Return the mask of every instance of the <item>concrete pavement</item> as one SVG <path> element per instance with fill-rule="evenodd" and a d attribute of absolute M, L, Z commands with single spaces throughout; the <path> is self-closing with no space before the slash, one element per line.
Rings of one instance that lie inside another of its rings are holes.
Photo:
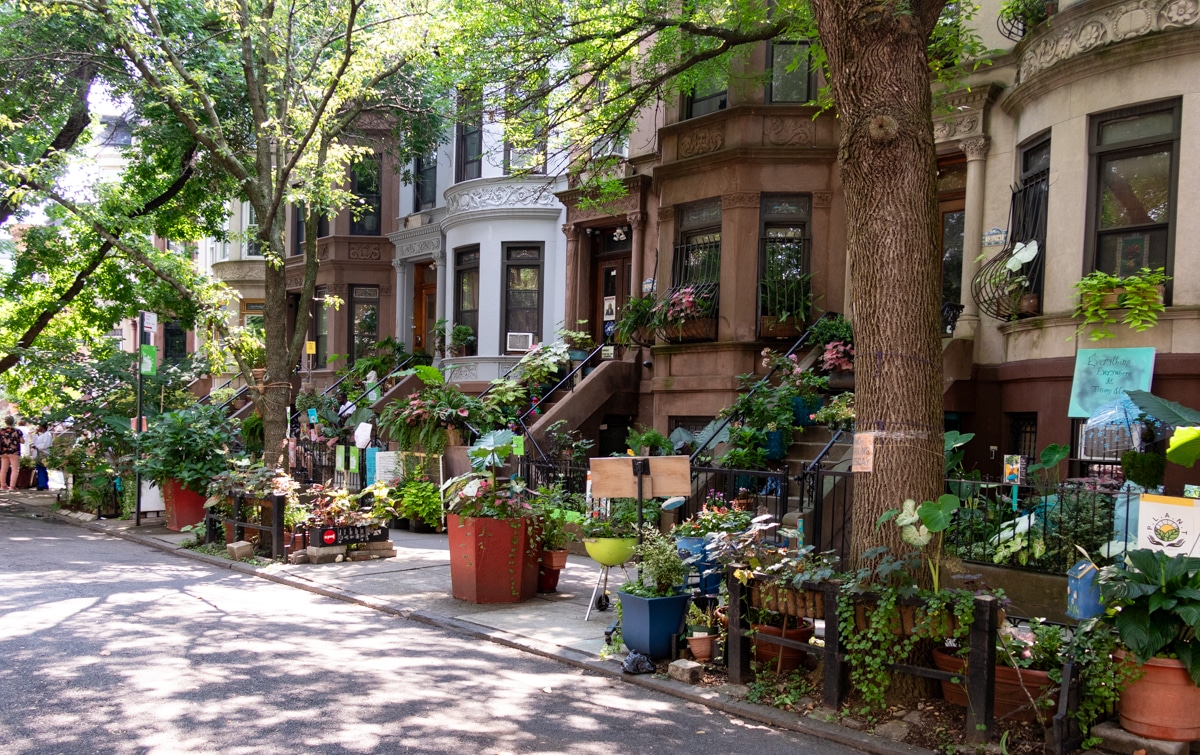
<path fill-rule="evenodd" d="M 632 676 L 620 673 L 620 658 L 600 659 L 606 628 L 616 619 L 615 611 L 593 611 L 587 621 L 584 617 L 600 567 L 585 556 L 571 554 L 555 594 L 542 594 L 522 604 L 474 605 L 451 598 L 448 543 L 446 534 L 418 534 L 393 530 L 390 535 L 398 557 L 373 561 L 293 565 L 275 563 L 259 566 L 202 554 L 182 547 L 193 536 L 170 531 L 154 522 L 137 527 L 127 520 L 91 519 L 56 509 L 54 494 L 20 490 L 8 498 L 35 514 L 60 519 L 97 531 L 329 597 L 466 634 L 609 675 L 749 719 L 814 735 L 872 753 L 923 753 L 928 751 L 819 720 L 745 702 L 737 690 L 697 687 L 650 675 Z M 620 569 L 612 570 L 608 588 L 613 595 L 626 578 Z"/>

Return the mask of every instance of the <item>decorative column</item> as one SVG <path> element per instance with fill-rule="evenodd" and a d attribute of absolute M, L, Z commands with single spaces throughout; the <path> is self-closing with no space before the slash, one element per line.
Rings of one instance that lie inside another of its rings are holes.
<path fill-rule="evenodd" d="M 981 136 L 965 139 L 960 142 L 960 148 L 967 156 L 966 194 L 965 199 L 962 280 L 961 286 L 964 309 L 955 328 L 955 337 L 974 338 L 980 322 L 978 307 L 971 293 L 973 280 L 980 267 L 979 257 L 982 251 L 982 236 L 984 225 L 984 206 L 986 159 L 989 147 L 989 138 Z"/>
<path fill-rule="evenodd" d="M 446 264 L 446 253 L 444 249 L 439 248 L 432 251 L 432 266 L 435 272 L 437 284 L 435 321 L 446 317 L 446 312 L 453 307 L 452 303 L 446 301 L 447 293 L 451 286 L 447 279 L 450 273 L 449 268 Z M 427 353 L 432 354 L 432 344 L 427 349 Z"/>
<path fill-rule="evenodd" d="M 646 214 L 641 212 L 631 212 L 625 216 L 631 227 L 631 247 L 632 251 L 631 266 L 630 298 L 638 298 L 642 296 L 642 286 L 644 271 L 644 232 L 646 220 Z"/>
<path fill-rule="evenodd" d="M 395 303 L 395 327 L 397 340 L 407 344 L 411 352 L 416 346 L 410 342 L 413 327 L 412 294 L 413 289 L 412 276 L 412 265 L 406 261 L 399 259 L 393 259 L 392 264 L 395 271 L 394 277 Z"/>
<path fill-rule="evenodd" d="M 578 246 L 579 228 L 573 224 L 564 224 L 561 229 L 566 237 L 565 296 L 564 307 L 563 328 L 575 329 L 578 321 L 581 304 L 581 294 L 580 289 L 581 272 L 579 267 L 581 263 Z"/>

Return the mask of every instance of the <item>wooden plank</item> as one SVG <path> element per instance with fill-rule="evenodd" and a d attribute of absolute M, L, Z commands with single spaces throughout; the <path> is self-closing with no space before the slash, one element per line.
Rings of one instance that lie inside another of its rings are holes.
<path fill-rule="evenodd" d="M 634 498 L 638 496 L 637 478 L 633 470 L 634 459 L 645 460 L 649 465 L 650 474 L 643 476 L 643 498 L 664 497 L 691 494 L 691 471 L 689 456 L 645 457 L 602 457 L 590 459 L 592 478 L 592 496 L 599 498 Z"/>

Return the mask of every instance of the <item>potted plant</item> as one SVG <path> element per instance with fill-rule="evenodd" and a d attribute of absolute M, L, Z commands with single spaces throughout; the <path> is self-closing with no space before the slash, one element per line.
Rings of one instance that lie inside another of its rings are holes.
<path fill-rule="evenodd" d="M 413 372 L 424 382 L 424 387 L 406 398 L 394 401 L 386 406 L 379 417 L 378 426 L 402 451 L 421 450 L 432 455 L 440 455 L 451 439 L 449 434 L 471 429 L 472 419 L 477 420 L 487 410 L 478 398 L 464 394 L 456 385 L 446 383 L 443 373 L 435 367 L 421 365 L 413 368 Z"/>
<path fill-rule="evenodd" d="M 803 427 L 814 425 L 811 415 L 821 408 L 823 401 L 822 393 L 829 389 L 828 377 L 811 368 L 801 368 L 796 353 L 785 356 L 765 347 L 761 353 L 763 366 L 774 371 L 780 385 L 788 387 L 793 391 L 792 404 L 794 426 Z"/>
<path fill-rule="evenodd" d="M 688 649 L 698 663 L 707 663 L 714 656 L 714 645 L 719 636 L 719 632 L 715 615 L 715 601 L 710 601 L 708 608 L 703 608 L 695 601 L 689 606 L 686 620 Z"/>
<path fill-rule="evenodd" d="M 486 433 L 467 452 L 474 470 L 449 480 L 443 487 L 446 502 L 451 562 L 452 593 L 455 598 L 481 604 L 522 602 L 536 595 L 539 556 L 541 548 L 534 519 L 536 511 L 530 503 L 523 482 L 517 479 L 507 481 L 497 478 L 496 471 L 512 453 L 513 433 L 507 429 Z"/>
<path fill-rule="evenodd" d="M 668 456 L 674 452 L 674 446 L 670 439 L 655 429 L 642 425 L 638 425 L 628 431 L 626 439 L 627 448 L 636 456 Z"/>
<path fill-rule="evenodd" d="M 760 318 L 759 333 L 762 338 L 795 339 L 800 335 L 812 307 L 811 273 L 798 273 L 798 266 L 787 266 L 781 269 L 771 269 L 772 265 L 768 261 L 768 270 L 760 282 Z"/>
<path fill-rule="evenodd" d="M 714 288 L 710 285 L 686 285 L 673 290 L 653 307 L 653 322 L 660 338 L 670 342 L 715 341 L 717 336 L 717 309 Z"/>
<path fill-rule="evenodd" d="M 586 551 L 591 558 L 603 566 L 618 566 L 627 562 L 633 555 L 636 544 L 637 526 L 637 502 L 633 498 L 608 499 L 606 507 L 597 506 L 586 513 L 581 526 Z M 657 522 L 657 513 L 653 503 L 643 502 L 643 521 Z"/>
<path fill-rule="evenodd" d="M 415 533 L 426 533 L 441 532 L 444 513 L 442 496 L 438 486 L 423 475 L 407 478 L 398 491 L 397 509 L 400 517 L 408 519 L 409 529 Z"/>
<path fill-rule="evenodd" d="M 539 488 L 534 497 L 541 543 L 541 552 L 539 562 L 538 593 L 555 593 L 562 568 L 566 565 L 568 553 L 567 546 L 576 539 L 572 531 L 566 528 L 568 524 L 580 524 L 583 520 L 583 504 L 581 496 L 565 493 L 561 483 L 547 487 Z"/>
<path fill-rule="evenodd" d="M 585 360 L 596 347 L 596 343 L 589 331 L 583 330 L 588 324 L 588 320 L 582 319 L 577 321 L 577 326 L 580 330 L 559 329 L 556 333 L 562 341 L 566 344 L 571 361 L 578 362 Z"/>
<path fill-rule="evenodd" d="M 434 354 L 438 356 L 447 356 L 446 345 L 449 323 L 445 318 L 438 318 L 435 322 L 431 333 L 433 344 Z"/>
<path fill-rule="evenodd" d="M 1122 728 L 1141 736 L 1172 741 L 1200 740 L 1200 651 L 1196 639 L 1196 628 L 1200 621 L 1200 558 L 1180 554 L 1172 556 L 1159 550 L 1138 549 L 1127 552 L 1124 561 L 1101 569 L 1098 580 L 1106 609 L 1106 621 L 1114 625 L 1123 649 L 1116 652 L 1117 660 L 1129 666 L 1137 678 L 1130 681 L 1120 695 L 1120 719 Z"/>
<path fill-rule="evenodd" d="M 1000 8 L 999 17 L 1002 21 L 1019 22 L 1022 26 L 1022 32 L 1026 33 L 1031 29 L 1048 18 L 1057 6 L 1057 0 L 1004 0 Z"/>
<path fill-rule="evenodd" d="M 642 531 L 642 541 L 635 549 L 635 554 L 640 557 L 639 580 L 623 584 L 619 591 L 622 610 L 622 635 L 625 645 L 632 651 L 641 653 L 653 659 L 668 657 L 671 653 L 671 640 L 683 631 L 685 614 L 692 597 L 681 589 L 688 570 L 677 549 L 674 539 L 663 534 L 655 526 L 645 526 Z"/>
<path fill-rule="evenodd" d="M 850 392 L 845 392 L 834 397 L 823 407 L 811 415 L 811 420 L 816 424 L 824 424 L 833 432 L 840 430 L 852 431 L 854 427 L 855 414 L 854 403 L 854 394 Z"/>
<path fill-rule="evenodd" d="M 464 324 L 457 324 L 450 330 L 449 339 L 449 355 L 452 357 L 460 357 L 467 356 L 470 345 L 474 343 L 476 339 L 472 328 Z"/>
<path fill-rule="evenodd" d="M 561 379 L 565 369 L 569 366 L 571 359 L 566 343 L 560 342 L 549 344 L 544 343 L 534 345 L 519 361 L 516 369 L 520 382 L 532 397 L 545 397 Z"/>
<path fill-rule="evenodd" d="M 649 346 L 653 344 L 653 332 L 655 324 L 655 300 L 648 296 L 629 298 L 620 311 L 614 325 L 613 335 L 618 344 L 629 345 Z"/>
<path fill-rule="evenodd" d="M 717 593 L 723 576 L 705 550 L 706 543 L 714 533 L 745 531 L 753 518 L 751 513 L 728 507 L 721 491 L 709 490 L 701 509 L 695 516 L 674 526 L 671 532 L 679 549 L 690 554 L 689 565 L 694 567 L 700 579 L 701 594 L 709 595 Z"/>
<path fill-rule="evenodd" d="M 138 437 L 139 449 L 138 470 L 162 489 L 168 528 L 177 531 L 200 522 L 204 517 L 204 492 L 210 480 L 225 470 L 227 449 L 237 436 L 237 424 L 230 421 L 218 406 L 196 405 L 190 408 L 162 414 Z"/>
<path fill-rule="evenodd" d="M 1163 294 L 1167 282 L 1171 280 L 1163 268 L 1153 269 L 1143 268 L 1136 273 L 1123 277 L 1096 270 L 1083 277 L 1075 286 L 1079 298 L 1073 316 L 1083 320 L 1075 332 L 1077 336 L 1092 328 L 1089 339 L 1095 341 L 1114 336 L 1111 327 L 1118 322 L 1114 310 L 1124 309 L 1120 321 L 1139 333 L 1155 326 L 1159 314 L 1164 311 Z"/>

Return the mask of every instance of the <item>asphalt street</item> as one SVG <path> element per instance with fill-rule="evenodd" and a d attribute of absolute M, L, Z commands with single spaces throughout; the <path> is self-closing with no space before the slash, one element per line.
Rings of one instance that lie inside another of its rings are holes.
<path fill-rule="evenodd" d="M 197 562 L 41 517 L 0 499 L 0 752 L 8 753 L 460 753 L 578 753 L 604 755 L 655 753 L 851 753 L 856 751 L 826 741 L 733 718 L 707 708 L 521 652 Z"/>

